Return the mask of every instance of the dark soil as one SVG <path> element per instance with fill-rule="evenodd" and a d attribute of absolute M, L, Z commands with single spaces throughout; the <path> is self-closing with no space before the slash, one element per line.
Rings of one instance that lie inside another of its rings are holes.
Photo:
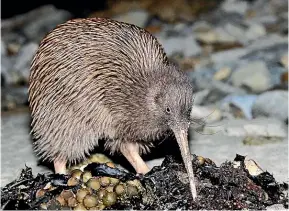
<path fill-rule="evenodd" d="M 135 209 L 139 210 L 170 209 L 193 209 L 198 210 L 202 209 L 211 210 L 232 209 L 236 210 L 245 209 L 253 209 L 262 210 L 271 205 L 276 204 L 282 204 L 287 210 L 288 206 L 288 183 L 277 183 L 272 175 L 266 171 L 256 176 L 251 176 L 245 167 L 244 162 L 244 157 L 239 155 L 231 162 L 225 162 L 218 167 L 210 159 L 194 156 L 193 163 L 197 185 L 198 196 L 196 201 L 193 202 L 185 169 L 181 161 L 175 157 L 167 156 L 161 166 L 154 167 L 149 173 L 144 176 L 140 176 L 125 172 L 118 169 L 111 168 L 103 164 L 91 163 L 85 169 L 91 171 L 93 176 L 106 176 L 115 177 L 123 181 L 132 180 L 137 178 L 143 186 L 143 190 L 138 197 L 127 198 L 124 200 L 118 200 L 117 203 L 104 209 Z M 70 176 L 51 174 L 39 174 L 35 177 L 33 177 L 31 168 L 27 167 L 22 172 L 19 178 L 1 189 L 1 209 L 6 210 L 40 209 L 40 203 L 48 203 L 56 197 L 63 189 L 70 189 L 75 193 L 79 187 L 77 186 L 73 187 L 65 185 Z M 42 197 L 36 198 L 36 191 L 44 187 L 49 181 L 56 188 L 47 193 Z M 55 206 L 54 209 L 70 209 L 67 207 Z M 234 167 L 233 162 L 239 162 L 239 167 Z"/>

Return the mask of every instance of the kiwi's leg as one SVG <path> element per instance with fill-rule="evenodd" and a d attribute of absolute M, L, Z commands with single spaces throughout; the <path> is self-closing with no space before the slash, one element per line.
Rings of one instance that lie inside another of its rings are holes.
<path fill-rule="evenodd" d="M 135 169 L 137 173 L 144 174 L 145 174 L 150 170 L 148 166 L 146 164 L 141 157 L 139 153 L 139 149 L 137 145 L 133 143 L 128 143 L 124 145 L 123 146 L 120 150 L 121 152 L 126 158 L 134 168 Z"/>
<path fill-rule="evenodd" d="M 66 161 L 60 160 L 55 160 L 54 163 L 54 167 L 55 173 L 62 174 L 66 174 Z"/>

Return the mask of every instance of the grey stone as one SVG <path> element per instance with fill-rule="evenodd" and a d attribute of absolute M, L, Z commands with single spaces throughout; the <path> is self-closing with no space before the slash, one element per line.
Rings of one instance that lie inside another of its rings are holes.
<path fill-rule="evenodd" d="M 21 34 L 18 32 L 9 32 L 11 31 L 3 33 L 2 34 L 2 38 L 3 42 L 7 45 L 11 43 L 17 44 L 19 45 L 23 45 L 27 39 Z"/>
<path fill-rule="evenodd" d="M 204 129 L 205 133 L 209 131 L 213 133 L 219 132 L 223 134 L 223 135 L 230 136 L 239 137 L 256 136 L 275 137 L 284 138 L 288 136 L 288 132 L 283 122 L 275 118 L 266 118 L 261 117 L 250 120 L 242 119 L 235 119 L 225 120 L 218 122 L 219 127 L 215 127 L 213 128 L 209 127 Z"/>
<path fill-rule="evenodd" d="M 1 56 L 4 55 L 6 55 L 6 45 L 1 38 Z"/>
<path fill-rule="evenodd" d="M 225 12 L 232 13 L 238 13 L 242 15 L 244 15 L 248 8 L 248 2 L 244 1 L 232 0 L 226 0 L 222 3 L 221 7 Z"/>
<path fill-rule="evenodd" d="M 73 16 L 69 12 L 64 10 L 58 9 L 52 5 L 44 5 L 29 12 L 24 14 L 18 15 L 9 19 L 3 20 L 1 28 L 3 34 L 7 34 L 7 33 L 20 28 L 22 29 L 25 36 L 32 40 L 40 41 L 46 33 L 53 29 L 57 25 L 71 18 Z"/>
<path fill-rule="evenodd" d="M 8 57 L 4 55 L 1 55 L 1 75 L 2 75 L 4 80 L 4 84 L 7 85 L 17 83 L 18 80 L 19 82 L 19 74 L 17 74 L 17 72 L 13 70 L 13 64 L 15 60 L 15 58 Z"/>
<path fill-rule="evenodd" d="M 172 55 L 175 53 L 184 53 L 182 54 L 186 57 L 194 56 L 200 54 L 202 50 L 201 48 L 196 41 L 193 35 L 188 35 L 190 36 L 180 37 L 182 36 L 177 37 L 173 37 L 167 38 L 159 37 L 159 41 L 163 46 L 165 50 L 168 55 Z"/>
<path fill-rule="evenodd" d="M 241 26 L 231 23 L 227 23 L 224 27 L 224 28 L 230 35 L 235 37 L 237 41 L 238 39 L 239 43 L 240 41 L 244 42 L 246 41 L 246 37 L 244 36 L 245 32 L 245 28 L 242 28 Z"/>
<path fill-rule="evenodd" d="M 128 23 L 133 24 L 140 27 L 145 27 L 149 18 L 149 13 L 143 10 L 137 10 L 133 11 L 130 11 L 124 14 L 119 15 L 114 17 L 113 19 L 124 22 Z"/>
<path fill-rule="evenodd" d="M 236 71 L 232 73 L 231 80 L 234 86 L 235 86 L 239 87 L 244 86 L 257 93 L 260 92 L 264 91 L 271 87 L 272 84 L 270 80 L 270 73 L 264 61 L 256 61 L 254 62 L 248 64 L 242 65 L 241 65 Z"/>
<path fill-rule="evenodd" d="M 231 86 L 230 84 L 219 81 L 213 80 L 211 75 L 201 75 L 206 73 L 208 71 L 204 70 L 205 71 L 199 70 L 201 71 L 195 71 L 190 74 L 190 78 L 192 79 L 192 83 L 196 89 L 201 90 L 209 90 L 209 92 L 206 97 L 204 102 L 203 100 L 202 104 L 204 105 L 216 102 L 223 98 L 229 94 L 245 94 L 246 92 L 242 88 Z"/>
<path fill-rule="evenodd" d="M 57 25 L 62 23 L 69 19 L 70 19 L 71 15 L 69 12 L 63 10 L 59 10 L 55 8 L 54 7 L 53 11 L 48 11 L 44 12 L 44 14 L 36 19 L 35 19 L 26 25 L 24 26 L 23 31 L 27 38 L 31 40 L 34 40 L 39 42 L 46 34 L 57 26 Z"/>
<path fill-rule="evenodd" d="M 204 90 L 196 92 L 195 94 L 194 92 L 194 105 L 201 105 L 206 99 L 210 92 L 210 90 L 208 89 L 204 89 Z"/>
<path fill-rule="evenodd" d="M 288 117 L 288 91 L 278 90 L 274 90 L 276 91 L 270 91 L 263 93 L 259 96 L 257 98 L 253 106 L 253 115 L 256 116 L 267 116 L 277 118 L 283 121 L 284 121 L 289 118 Z"/>
<path fill-rule="evenodd" d="M 282 36 L 278 34 L 270 34 L 266 36 L 256 40 L 253 42 L 248 46 L 248 49 L 255 50 L 259 49 L 263 49 L 279 44 L 287 44 L 288 42 L 288 38 L 286 36 Z"/>
<path fill-rule="evenodd" d="M 227 106 L 225 105 L 232 104 L 241 110 L 247 119 L 251 119 L 253 118 L 252 113 L 252 108 L 255 101 L 257 97 L 257 95 L 237 95 L 234 94 L 226 96 L 224 99 L 221 100 L 222 107 L 227 108 Z"/>
<path fill-rule="evenodd" d="M 276 15 L 266 15 L 264 16 L 260 16 L 252 18 L 249 20 L 250 22 L 260 24 L 274 24 L 278 21 L 278 17 L 277 19 Z"/>
<path fill-rule="evenodd" d="M 14 63 L 13 69 L 18 72 L 18 73 L 21 77 L 27 81 L 28 81 L 29 76 L 30 72 L 30 65 L 33 58 L 38 48 L 38 44 L 34 43 L 29 43 L 27 44 L 21 48 L 16 58 L 15 65 Z"/>
<path fill-rule="evenodd" d="M 266 30 L 264 26 L 259 24 L 255 23 L 248 22 L 246 25 L 248 26 L 246 27 L 242 27 L 236 24 L 230 23 L 229 23 L 224 26 L 224 28 L 228 33 L 236 38 L 236 40 L 237 40 L 245 45 L 246 45 L 251 41 L 263 36 L 266 35 Z"/>
<path fill-rule="evenodd" d="M 202 124 L 202 122 L 210 123 L 218 121 L 222 118 L 222 112 L 214 105 L 207 106 L 203 106 L 193 105 L 191 116 L 192 119 L 196 120 L 197 124 L 196 127 L 201 125 L 198 125 L 198 122 L 201 121 L 200 124 Z"/>
<path fill-rule="evenodd" d="M 212 61 L 217 64 L 228 64 L 233 63 L 240 59 L 243 56 L 249 53 L 251 51 L 245 48 L 238 48 L 236 49 L 229 50 L 213 53 L 211 56 Z"/>
<path fill-rule="evenodd" d="M 252 61 L 259 60 L 266 62 L 267 65 L 276 67 L 276 63 L 280 61 L 280 57 L 286 53 L 287 53 L 288 45 L 287 43 L 280 43 L 272 45 L 262 48 L 259 47 L 255 49 L 250 49 L 248 48 L 250 47 L 246 48 L 250 50 L 249 53 L 241 57 L 239 61 L 240 63 L 240 61 L 248 63 Z M 273 74 L 275 73 L 273 72 L 272 72 Z"/>
<path fill-rule="evenodd" d="M 22 106 L 27 104 L 28 102 L 28 87 L 24 86 L 20 87 L 14 87 L 8 86 L 6 87 L 1 89 L 1 91 L 2 97 L 1 95 L 2 101 L 1 107 L 4 108 L 6 108 L 12 105 L 16 107 L 17 106 Z"/>
<path fill-rule="evenodd" d="M 238 42 L 238 39 L 235 37 L 222 27 L 218 27 L 214 29 L 209 29 L 205 30 L 197 31 L 195 33 L 197 40 L 201 41 L 205 43 L 233 43 Z"/>
<path fill-rule="evenodd" d="M 249 42 L 250 41 L 255 40 L 266 35 L 266 30 L 264 26 L 260 24 L 254 23 L 248 23 L 248 28 L 245 33 L 245 36 Z"/>

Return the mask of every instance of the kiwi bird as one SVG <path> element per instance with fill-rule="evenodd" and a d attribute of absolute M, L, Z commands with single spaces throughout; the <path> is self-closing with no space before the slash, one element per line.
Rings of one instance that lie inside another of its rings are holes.
<path fill-rule="evenodd" d="M 105 148 L 112 153 L 121 153 L 130 163 L 137 173 L 145 174 L 150 170 L 141 157 L 143 153 L 148 153 L 160 136 L 168 132 L 174 132 L 189 178 L 192 195 L 196 199 L 196 189 L 191 156 L 188 143 L 188 132 L 192 103 L 193 89 L 190 81 L 186 75 L 169 61 L 162 47 L 154 36 L 145 30 L 134 25 L 103 18 L 72 19 L 59 25 L 44 37 L 32 61 L 29 82 L 29 103 L 32 119 L 32 133 L 35 140 L 34 145 L 35 151 L 42 159 L 54 162 L 55 173 L 66 174 L 66 165 L 83 160 L 98 144 L 98 140 L 105 139 Z"/>

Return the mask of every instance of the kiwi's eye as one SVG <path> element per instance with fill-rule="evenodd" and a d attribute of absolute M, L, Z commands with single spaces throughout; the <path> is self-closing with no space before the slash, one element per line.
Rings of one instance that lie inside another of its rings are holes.
<path fill-rule="evenodd" d="M 166 109 L 166 113 L 170 114 L 171 112 L 170 108 L 168 106 Z"/>

